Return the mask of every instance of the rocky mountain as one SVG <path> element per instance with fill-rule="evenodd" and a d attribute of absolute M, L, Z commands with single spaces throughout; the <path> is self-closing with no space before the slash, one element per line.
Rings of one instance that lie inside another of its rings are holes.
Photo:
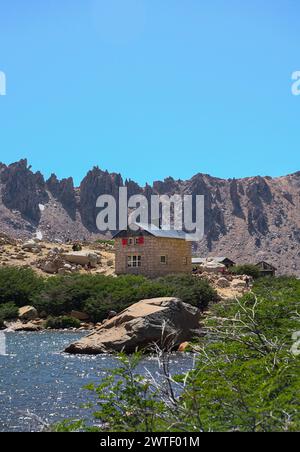
<path fill-rule="evenodd" d="M 89 171 L 78 188 L 74 187 L 72 178 L 58 180 L 54 174 L 46 181 L 40 172 L 34 173 L 25 159 L 10 165 L 0 164 L 0 231 L 17 238 L 26 238 L 36 234 L 50 241 L 61 240 L 90 239 L 99 235 L 96 226 L 97 207 L 96 200 L 100 194 L 111 194 L 117 197 L 119 186 L 127 186 L 129 196 L 143 192 L 148 198 L 153 194 L 205 194 L 205 238 L 201 242 L 193 244 L 194 252 L 202 256 L 213 255 L 227 256 L 238 262 L 252 262 L 266 260 L 273 264 L 284 274 L 293 273 L 300 274 L 300 172 L 279 178 L 259 177 L 225 180 L 198 173 L 192 179 L 184 181 L 170 178 L 142 187 L 130 180 L 123 180 L 120 174 L 111 174 L 96 167 Z"/>

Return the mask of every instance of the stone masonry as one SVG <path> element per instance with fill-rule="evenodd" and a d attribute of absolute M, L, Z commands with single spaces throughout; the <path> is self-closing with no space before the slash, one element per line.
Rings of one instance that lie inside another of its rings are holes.
<path fill-rule="evenodd" d="M 152 278 L 169 274 L 180 273 L 191 273 L 192 268 L 191 261 L 192 253 L 191 242 L 174 238 L 156 237 L 149 235 L 144 235 L 142 243 L 136 243 L 135 236 L 129 234 L 124 241 L 124 236 L 115 238 L 116 268 L 116 275 L 125 274 L 141 274 Z M 128 266 L 128 259 L 131 256 L 140 256 L 140 266 L 132 267 Z M 127 244 L 125 242 L 127 238 Z"/>

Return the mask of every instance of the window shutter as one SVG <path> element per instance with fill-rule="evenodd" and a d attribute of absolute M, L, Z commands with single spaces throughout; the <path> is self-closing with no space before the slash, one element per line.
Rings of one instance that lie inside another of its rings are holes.
<path fill-rule="evenodd" d="M 142 245 L 144 244 L 144 237 L 139 237 L 138 242 L 141 246 Z"/>
<path fill-rule="evenodd" d="M 122 239 L 122 244 L 123 246 L 127 246 L 128 242 L 128 239 Z"/>

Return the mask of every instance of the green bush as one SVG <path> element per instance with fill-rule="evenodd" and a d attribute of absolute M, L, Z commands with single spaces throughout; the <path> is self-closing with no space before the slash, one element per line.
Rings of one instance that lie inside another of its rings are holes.
<path fill-rule="evenodd" d="M 51 317 L 46 320 L 45 326 L 46 328 L 55 329 L 75 328 L 79 328 L 81 324 L 79 320 L 72 317 L 66 316 L 62 316 L 58 317 Z"/>
<path fill-rule="evenodd" d="M 90 298 L 88 299 L 87 299 L 84 305 L 84 312 L 89 315 L 91 322 L 96 323 L 101 322 L 107 318 L 107 315 L 110 310 L 112 310 L 111 304 L 109 300 L 104 298 L 105 299 L 97 298 Z M 114 310 L 116 310 L 116 306 L 114 306 Z"/>
<path fill-rule="evenodd" d="M 37 275 L 31 268 L 8 267 L 0 267 L 0 305 L 9 301 L 14 302 L 18 307 L 30 304 L 33 296 L 41 291 L 43 286 L 43 279 Z"/>
<path fill-rule="evenodd" d="M 104 320 L 111 309 L 120 312 L 141 299 L 170 296 L 175 296 L 180 298 L 184 301 L 205 310 L 209 302 L 216 300 L 216 294 L 207 281 L 188 275 L 172 275 L 152 280 L 142 276 L 128 275 L 116 277 L 100 275 L 80 274 L 65 276 L 55 276 L 45 279 L 38 276 L 31 268 L 3 267 L 0 271 L 0 306 L 3 305 L 5 316 L 14 317 L 18 306 L 33 305 L 39 312 L 43 312 L 47 315 L 57 317 L 65 315 L 72 310 L 82 311 L 90 315 L 94 322 L 98 322 Z"/>
<path fill-rule="evenodd" d="M 0 318 L 7 320 L 14 319 L 18 317 L 18 307 L 13 303 L 7 303 L 0 305 Z"/>
<path fill-rule="evenodd" d="M 97 242 L 95 243 L 104 244 L 104 245 L 107 244 L 113 246 L 114 246 L 115 241 L 113 240 L 103 240 L 99 239 L 95 241 Z"/>
<path fill-rule="evenodd" d="M 52 315 L 57 316 L 68 313 L 72 310 L 79 310 L 93 316 L 96 321 L 100 321 L 107 317 L 108 311 L 113 310 L 119 311 L 126 308 L 140 299 L 168 294 L 165 286 L 159 286 L 143 277 L 127 275 L 116 278 L 114 277 L 99 275 L 73 275 L 71 276 L 58 276 L 52 277 L 45 281 L 43 291 L 34 297 L 33 305 L 37 308 L 39 312 L 43 311 L 48 315 Z M 95 312 L 99 307 L 99 312 Z"/>
<path fill-rule="evenodd" d="M 235 275 L 246 275 L 251 277 L 255 279 L 258 279 L 261 275 L 260 271 L 258 267 L 252 264 L 246 264 L 242 265 L 234 266 L 230 268 L 230 272 Z"/>
<path fill-rule="evenodd" d="M 207 281 L 187 275 L 173 275 L 155 280 L 150 280 L 142 276 L 126 275 L 118 277 L 99 275 L 74 275 L 70 276 L 57 276 L 47 279 L 44 283 L 43 290 L 34 296 L 33 304 L 39 312 L 44 312 L 48 315 L 55 316 L 65 315 L 72 310 L 78 310 L 87 313 L 95 323 L 105 319 L 110 309 L 120 312 L 141 299 L 170 296 L 180 297 L 184 301 L 205 310 L 209 302 L 216 300 L 216 293 Z"/>
<path fill-rule="evenodd" d="M 215 302 L 218 300 L 218 296 L 216 292 L 212 287 L 207 280 L 192 276 L 193 275 L 169 275 L 158 279 L 159 283 L 166 286 L 168 289 L 168 295 L 175 296 L 179 298 L 184 302 L 191 304 L 197 307 L 202 310 L 205 310 L 211 302 Z"/>

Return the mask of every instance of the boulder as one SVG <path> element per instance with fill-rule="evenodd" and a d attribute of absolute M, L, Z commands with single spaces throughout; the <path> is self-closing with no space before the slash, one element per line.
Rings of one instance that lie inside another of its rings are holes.
<path fill-rule="evenodd" d="M 20 321 L 16 321 L 18 322 L 11 323 L 9 326 L 9 330 L 12 331 L 19 332 L 23 331 L 28 332 L 33 332 L 40 331 L 42 328 L 42 326 L 38 324 L 36 324 L 32 322 L 23 323 Z"/>
<path fill-rule="evenodd" d="M 211 273 L 218 273 L 223 271 L 226 269 L 225 265 L 222 264 L 214 261 L 207 261 L 207 262 L 203 264 L 202 269 L 204 272 Z"/>
<path fill-rule="evenodd" d="M 180 352 L 184 352 L 187 351 L 190 347 L 190 343 L 186 341 L 186 342 L 181 343 L 178 348 L 179 353 Z"/>
<path fill-rule="evenodd" d="M 72 310 L 70 314 L 70 316 L 84 322 L 89 320 L 89 315 L 83 312 L 78 311 L 74 310 Z"/>
<path fill-rule="evenodd" d="M 226 288 L 230 287 L 230 281 L 229 281 L 224 277 L 218 279 L 216 284 L 218 288 Z"/>
<path fill-rule="evenodd" d="M 19 309 L 19 319 L 24 320 L 33 320 L 37 318 L 38 317 L 38 313 L 36 309 L 32 306 L 24 306 Z"/>
<path fill-rule="evenodd" d="M 243 280 L 239 279 L 235 279 L 231 282 L 231 286 L 233 289 L 240 290 L 246 289 L 246 282 Z"/>
<path fill-rule="evenodd" d="M 40 252 L 41 250 L 41 245 L 34 240 L 29 240 L 23 244 L 22 247 L 23 250 L 33 252 Z"/>
<path fill-rule="evenodd" d="M 89 252 L 79 251 L 81 252 L 76 252 L 64 253 L 62 256 L 67 262 L 83 266 L 88 265 L 94 268 L 100 262 L 100 258 L 98 254 Z"/>
<path fill-rule="evenodd" d="M 200 334 L 200 325 L 201 311 L 191 305 L 184 303 L 178 298 L 167 297 L 165 298 L 159 298 L 143 300 L 134 304 L 113 318 L 104 322 L 96 331 L 84 338 L 72 344 L 66 348 L 66 353 L 79 354 L 98 354 L 125 351 L 123 352 L 131 353 L 138 349 L 144 349 L 156 343 L 163 348 L 168 348 L 177 349 L 181 343 L 187 341 Z"/>
<path fill-rule="evenodd" d="M 43 263 L 42 268 L 43 271 L 50 274 L 54 274 L 57 273 L 59 266 L 57 262 L 48 260 L 47 261 Z"/>
<path fill-rule="evenodd" d="M 117 312 L 113 310 L 112 310 L 108 312 L 108 319 L 110 319 L 116 316 L 117 314 Z"/>
<path fill-rule="evenodd" d="M 71 270 L 68 270 L 64 268 L 59 268 L 57 272 L 59 276 L 60 275 L 63 276 L 70 275 L 72 273 Z"/>

